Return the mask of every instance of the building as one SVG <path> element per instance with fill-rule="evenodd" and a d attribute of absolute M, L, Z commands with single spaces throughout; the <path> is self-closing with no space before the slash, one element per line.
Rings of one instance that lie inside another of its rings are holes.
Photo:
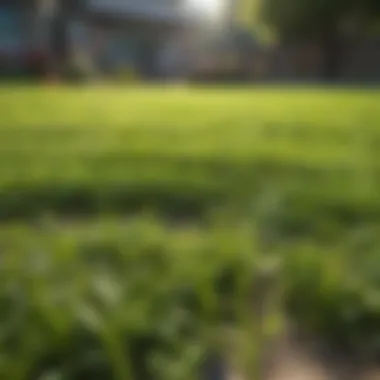
<path fill-rule="evenodd" d="M 136 70 L 141 77 L 149 78 L 172 75 L 178 75 L 183 71 L 186 60 L 182 59 L 185 53 L 184 48 L 192 23 L 187 14 L 185 0 L 13 0 L 0 0 L 0 65 L 4 72 L 25 70 L 29 72 L 31 67 L 38 66 L 42 72 L 52 63 L 55 68 L 61 63 L 74 62 L 74 66 L 91 66 L 98 74 L 109 74 L 123 70 Z"/>
<path fill-rule="evenodd" d="M 80 17 L 82 25 L 81 31 L 85 45 L 89 46 L 94 57 L 100 69 L 105 72 L 131 67 L 136 69 L 140 75 L 146 78 L 152 78 L 179 74 L 184 63 L 179 62 L 186 52 L 180 50 L 184 45 L 190 26 L 190 21 L 187 17 L 184 0 L 88 0 Z M 87 38 L 84 37 L 84 26 L 87 30 Z M 73 41 L 80 39 L 73 37 Z M 78 47 L 79 52 L 84 50 Z"/>
<path fill-rule="evenodd" d="M 37 2 L 32 0 L 0 0 L 0 74 L 5 75 L 19 75 L 22 73 L 38 73 L 41 69 L 45 60 L 44 53 L 46 53 L 39 35 L 36 28 L 38 22 L 35 11 Z"/>

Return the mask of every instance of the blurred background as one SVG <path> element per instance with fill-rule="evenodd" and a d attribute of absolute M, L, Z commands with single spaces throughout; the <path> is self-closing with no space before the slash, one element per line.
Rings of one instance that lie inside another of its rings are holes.
<path fill-rule="evenodd" d="M 380 89 L 380 1 L 371 0 L 0 0 L 0 380 L 380 380 Z"/>
<path fill-rule="evenodd" d="M 339 2 L 326 2 L 288 0 L 284 3 L 273 0 L 182 0 L 142 1 L 60 0 L 9 1 L 3 0 L 1 4 L 1 59 L 3 75 L 24 75 L 34 77 L 59 76 L 91 79 L 129 75 L 151 80 L 174 79 L 215 80 L 248 82 L 265 80 L 300 81 L 374 81 L 379 79 L 380 49 L 377 15 L 379 6 L 375 0 Z"/>

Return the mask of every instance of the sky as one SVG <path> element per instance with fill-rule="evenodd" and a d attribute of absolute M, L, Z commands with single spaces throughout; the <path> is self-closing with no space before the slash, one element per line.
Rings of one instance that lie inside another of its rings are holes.
<path fill-rule="evenodd" d="M 200 12 L 202 12 L 205 16 L 210 17 L 217 17 L 221 15 L 223 11 L 223 6 L 226 0 L 187 0 L 189 3 L 189 7 L 195 11 Z"/>

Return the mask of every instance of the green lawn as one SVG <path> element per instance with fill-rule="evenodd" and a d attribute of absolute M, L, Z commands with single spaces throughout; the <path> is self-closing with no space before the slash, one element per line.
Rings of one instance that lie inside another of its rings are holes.
<path fill-rule="evenodd" d="M 146 203 L 152 207 L 167 208 L 172 204 L 201 209 L 214 201 L 230 197 L 253 196 L 256 189 L 266 183 L 273 187 L 302 189 L 302 193 L 332 202 L 353 202 L 377 204 L 377 186 L 379 173 L 377 146 L 380 142 L 380 91 L 304 89 L 239 89 L 145 88 L 119 89 L 100 87 L 79 89 L 4 87 L 0 92 L 0 188 L 3 193 L 1 209 L 4 217 L 21 214 L 33 213 L 42 208 L 54 211 L 66 209 L 75 203 L 77 210 L 126 210 L 134 205 Z"/>
<path fill-rule="evenodd" d="M 280 331 L 284 317 L 292 319 L 302 330 L 330 346 L 336 344 L 370 360 L 379 352 L 380 321 L 379 292 L 380 150 L 380 91 L 309 88 L 206 89 L 181 87 L 120 89 L 100 87 L 83 88 L 3 87 L 0 91 L 0 210 L 0 234 L 0 378 L 16 380 L 172 380 L 192 378 L 190 369 L 197 368 L 206 351 L 222 345 L 243 366 L 252 367 L 258 331 L 270 336 Z M 252 315 L 252 288 L 260 298 L 264 293 L 273 304 L 262 327 Z M 232 326 L 238 339 L 238 350 L 232 350 L 225 331 Z M 186 217 L 186 223 L 174 227 L 171 215 Z M 40 223 L 28 224 L 27 219 L 41 216 Z M 196 216 L 197 223 L 189 223 L 188 216 Z M 205 214 L 209 223 L 198 223 Z"/>

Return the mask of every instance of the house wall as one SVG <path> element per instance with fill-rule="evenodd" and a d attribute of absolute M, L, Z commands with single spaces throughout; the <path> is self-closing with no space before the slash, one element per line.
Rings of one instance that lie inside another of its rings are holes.
<path fill-rule="evenodd" d="M 142 22 L 132 19 L 115 22 L 110 18 L 93 17 L 72 22 L 71 33 L 71 46 L 74 55 L 86 53 L 92 60 L 99 72 L 105 75 L 130 69 L 134 69 L 141 76 L 145 78 L 154 78 L 168 76 L 174 73 L 175 69 L 172 65 L 179 64 L 178 59 L 180 55 L 181 45 L 179 41 L 181 37 L 181 30 L 172 26 L 155 22 Z"/>
<path fill-rule="evenodd" d="M 87 0 L 80 18 L 82 22 L 86 24 L 87 32 L 87 43 L 83 44 L 89 53 L 93 55 L 94 62 L 104 74 L 120 69 L 133 67 L 144 77 L 148 78 L 168 75 L 170 57 L 176 50 L 173 38 L 177 40 L 181 39 L 182 31 L 185 27 L 185 23 L 181 15 L 183 8 L 184 0 Z M 79 45 L 75 43 L 78 39 L 73 32 L 73 45 Z"/>

